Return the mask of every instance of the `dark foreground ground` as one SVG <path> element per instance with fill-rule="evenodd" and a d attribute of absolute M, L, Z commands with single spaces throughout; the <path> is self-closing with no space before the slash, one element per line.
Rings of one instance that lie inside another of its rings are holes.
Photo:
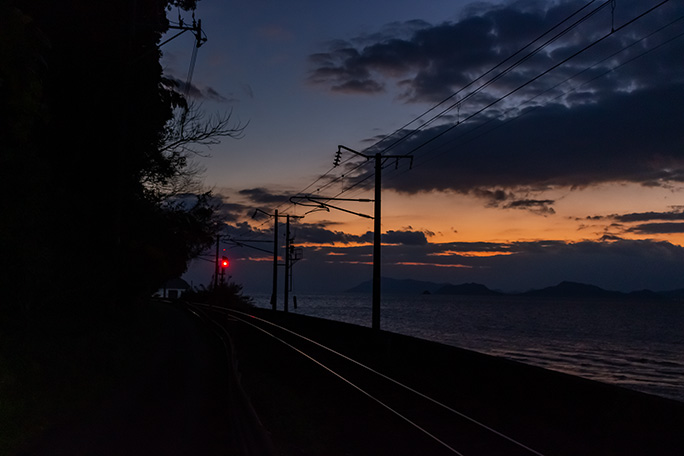
<path fill-rule="evenodd" d="M 258 310 L 257 314 L 320 341 L 385 373 L 519 440 L 546 455 L 684 455 L 684 403 L 669 400 L 431 342 L 386 332 L 375 333 L 369 328 L 290 314 Z M 366 406 L 360 394 L 308 360 L 240 323 L 230 325 L 244 386 L 277 447 L 286 455 L 411 454 L 412 437 L 384 421 L 384 415 Z"/>
<path fill-rule="evenodd" d="M 232 339 L 241 383 L 259 416 L 257 422 L 243 403 L 231 369 L 225 359 L 225 347 L 192 315 L 178 306 L 153 304 L 132 339 L 118 362 L 116 382 L 98 386 L 99 392 L 85 395 L 90 400 L 60 407 L 64 410 L 46 422 L 44 429 L 30 433 L 14 454 L 29 455 L 214 455 L 268 455 L 274 446 L 282 456 L 325 455 L 375 455 L 434 454 L 413 449 L 422 447 L 421 436 L 408 432 L 351 387 L 289 348 L 242 323 L 225 319 Z M 363 362 L 527 444 L 546 455 L 684 455 L 684 403 L 675 402 L 418 339 L 347 324 L 256 309 L 255 313 L 283 324 Z M 468 452 L 465 456 L 490 456 L 481 452 Z M 67 369 L 68 374 L 76 377 L 78 369 Z M 53 373 L 55 379 L 65 380 L 64 375 Z"/>
<path fill-rule="evenodd" d="M 200 320 L 179 305 L 155 302 L 144 304 L 138 311 L 145 318 L 130 328 L 136 331 L 129 335 L 132 340 L 121 340 L 124 350 L 117 358 L 117 370 L 106 368 L 108 375 L 116 379 L 115 383 L 98 381 L 90 363 L 82 365 L 83 373 L 96 383 L 89 386 L 99 391 L 90 395 L 87 403 L 62 404 L 60 411 L 48 415 L 44 430 L 31 433 L 13 454 L 24 456 L 119 455 L 273 455 L 270 441 L 244 401 L 226 356 L 225 346 Z M 73 382 L 83 384 L 76 369 L 65 366 Z M 57 373 L 52 373 L 53 378 L 69 382 Z M 117 337 L 126 337 L 123 333 L 117 331 Z M 104 359 L 112 354 L 101 353 Z M 88 391 L 81 391 L 81 395 L 88 396 Z"/>

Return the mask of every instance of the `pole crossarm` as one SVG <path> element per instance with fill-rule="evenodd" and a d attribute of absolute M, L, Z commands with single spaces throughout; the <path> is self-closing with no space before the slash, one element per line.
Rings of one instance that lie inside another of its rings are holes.
<path fill-rule="evenodd" d="M 338 149 L 337 153 L 340 154 L 342 149 L 343 149 L 354 154 L 365 158 L 369 160 L 374 157 L 373 156 L 362 153 L 350 148 L 343 145 L 338 145 Z"/>
<path fill-rule="evenodd" d="M 313 207 L 320 209 L 328 210 L 330 208 L 362 217 L 366 218 L 373 219 L 373 216 L 353 211 L 329 204 L 328 201 L 339 201 L 362 202 L 372 202 L 375 200 L 369 199 L 337 198 L 331 197 L 325 197 L 306 195 L 296 196 L 290 197 L 290 202 L 296 205 L 298 204 L 304 206 Z M 302 203 L 301 200 L 306 200 L 314 204 Z"/>
<path fill-rule="evenodd" d="M 399 159 L 410 159 L 410 163 L 409 168 L 412 168 L 413 160 L 413 155 L 384 155 L 380 153 L 370 155 L 359 152 L 343 145 L 338 145 L 338 149 L 337 154 L 340 154 L 343 149 L 354 154 L 362 157 L 368 160 L 375 158 L 379 155 L 384 163 L 387 159 L 395 159 L 398 165 Z"/>
<path fill-rule="evenodd" d="M 275 214 L 271 214 L 261 209 L 257 208 L 256 208 L 254 213 L 252 216 L 253 219 L 256 218 L 257 214 L 260 213 L 270 217 L 274 217 L 277 215 Z"/>
<path fill-rule="evenodd" d="M 197 48 L 201 47 L 208 39 L 206 35 L 202 29 L 201 23 L 201 19 L 196 21 L 195 21 L 193 17 L 193 22 L 192 26 L 185 25 L 185 23 L 181 21 L 178 25 L 169 25 L 169 29 L 181 30 L 181 32 L 160 44 L 158 47 L 160 47 L 179 36 L 187 31 L 192 31 L 195 36 L 196 44 Z"/>

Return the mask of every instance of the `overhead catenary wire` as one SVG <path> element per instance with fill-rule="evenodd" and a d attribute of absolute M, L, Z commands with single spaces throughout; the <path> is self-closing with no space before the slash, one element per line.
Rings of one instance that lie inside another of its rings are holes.
<path fill-rule="evenodd" d="M 411 131 L 381 150 L 381 153 L 386 152 L 411 136 L 462 103 L 468 98 L 476 94 L 506 74 L 574 28 L 595 15 L 610 4 L 612 0 L 606 0 L 600 5 L 555 35 L 527 54 L 518 59 L 502 71 L 471 92 L 430 119 L 418 128 Z M 544 37 L 549 34 L 593 4 L 597 0 L 591 0 L 544 32 L 476 78 L 465 86 L 447 97 L 389 135 L 384 137 L 364 150 L 369 150 L 396 134 L 402 132 L 405 128 L 419 120 L 424 116 L 455 97 L 466 89 L 487 76 Z M 341 195 L 365 182 L 371 176 L 364 176 L 361 182 L 357 182 L 335 196 Z M 327 186 L 331 185 L 342 178 L 338 178 L 331 181 Z M 357 168 L 363 166 L 368 162 L 362 162 Z M 299 194 L 314 185 L 310 184 L 305 190 L 299 192 Z M 316 182 L 325 176 L 321 176 Z"/>
<path fill-rule="evenodd" d="M 667 3 L 670 0 L 664 0 L 648 9 L 615 29 L 613 26 L 609 32 L 597 39 L 586 45 L 582 48 L 556 63 L 542 72 L 524 82 L 509 92 L 497 98 L 469 115 L 458 123 L 454 124 L 435 134 L 428 139 L 413 147 L 407 154 L 414 154 L 426 146 L 455 129 L 467 121 L 481 114 L 503 100 L 543 77 L 574 58 L 583 53 L 612 36 L 616 33 L 626 28 L 653 11 Z M 431 151 L 427 151 L 424 155 L 431 153 Z M 672 21 L 669 25 L 678 21 Z M 470 131 L 465 133 L 467 135 Z M 413 133 L 418 130 L 414 130 Z"/>
<path fill-rule="evenodd" d="M 663 0 L 662 2 L 617 28 L 604 35 L 600 38 L 595 40 L 548 68 L 534 77 L 521 84 L 504 95 L 489 103 L 480 109 L 469 115 L 464 121 L 471 119 L 527 86 L 564 64 L 602 42 L 618 31 L 630 25 L 650 12 L 668 2 L 670 0 Z M 409 154 L 413 153 L 447 133 L 461 124 L 454 124 L 415 147 L 408 152 Z"/>
<path fill-rule="evenodd" d="M 475 131 L 484 127 L 491 122 L 500 118 L 505 118 L 510 111 L 517 109 L 542 95 L 555 89 L 583 73 L 594 68 L 599 64 L 609 60 L 623 52 L 627 49 L 636 45 L 651 37 L 655 34 L 676 23 L 684 20 L 684 15 L 660 27 L 656 30 L 644 36 L 586 68 L 572 75 L 550 87 L 503 113 L 498 117 L 493 117 L 465 132 L 461 135 L 442 144 L 436 149 L 430 151 L 431 156 L 426 158 L 428 152 L 423 156 L 424 160 L 415 166 L 420 166 L 448 152 L 448 150 L 439 150 L 445 149 L 447 145 L 451 144 L 470 135 Z M 600 73 L 567 91 L 559 93 L 550 100 L 556 100 L 563 97 L 592 82 L 613 72 L 619 68 L 628 64 L 684 36 L 684 31 L 661 43 L 634 56 L 627 60 Z M 509 118 L 492 128 L 484 131 L 460 143 L 461 146 L 468 144 L 489 133 L 509 123 L 516 121 L 540 108 L 540 106 L 534 106 L 524 111 L 519 115 Z"/>
<path fill-rule="evenodd" d="M 578 51 L 556 63 L 541 73 L 521 84 L 519 86 L 462 119 L 458 122 L 412 148 L 409 153 L 414 154 L 463 123 L 484 112 L 503 100 L 543 77 L 572 59 L 630 25 L 644 16 L 666 4 L 670 0 L 664 0 L 623 24 L 615 28 L 614 15 L 611 15 L 611 27 L 608 33 L 590 43 Z M 392 136 L 402 131 L 407 127 L 452 99 L 465 88 L 469 87 L 494 71 L 542 38 L 558 28 L 572 18 L 576 16 L 596 1 L 592 0 L 562 20 L 514 53 L 471 82 L 463 88 L 447 97 L 393 133 L 385 136 L 364 151 L 378 146 Z M 570 27 L 576 27 L 601 10 L 612 4 L 612 0 L 608 0 L 574 22 L 531 52 L 538 52 L 550 43 L 560 35 L 566 33 Z M 319 189 L 327 189 L 346 178 L 351 179 L 354 172 L 366 165 L 369 162 L 363 161 L 342 175 L 330 179 Z M 372 172 L 357 176 L 358 180 L 342 189 L 333 197 L 338 197 L 355 190 L 359 191 L 359 187 L 372 177 Z M 302 194 L 330 175 L 335 167 L 326 172 L 296 194 Z M 464 100 L 460 99 L 432 118 L 437 119 L 453 108 L 461 106 Z M 499 74 L 512 70 L 517 65 L 524 61 L 529 57 L 522 56 Z M 405 138 L 413 134 L 426 126 L 425 124 L 418 129 L 412 130 Z M 277 206 L 278 210 L 284 206 L 293 207 L 284 202 Z M 477 91 L 482 90 L 492 79 L 481 85 Z M 393 143 L 382 150 L 383 152 L 396 145 Z M 430 152 L 423 154 L 424 158 Z"/>
<path fill-rule="evenodd" d="M 416 132 L 424 129 L 429 125 L 463 103 L 512 71 L 526 61 L 582 23 L 592 17 L 608 5 L 611 0 L 607 0 L 597 8 L 578 20 L 511 64 L 506 68 L 460 99 L 426 121 L 419 127 L 406 133 L 398 139 L 382 149 L 382 152 L 386 152 L 412 136 Z M 430 112 L 458 95 L 474 84 L 492 73 L 498 68 L 553 31 L 592 4 L 595 0 L 588 3 L 550 28 L 506 58 L 461 88 L 444 99 L 404 126 L 384 138 L 388 138 L 397 133 L 401 133 L 405 127 L 414 123 Z M 384 139 L 374 144 L 379 145 Z"/>

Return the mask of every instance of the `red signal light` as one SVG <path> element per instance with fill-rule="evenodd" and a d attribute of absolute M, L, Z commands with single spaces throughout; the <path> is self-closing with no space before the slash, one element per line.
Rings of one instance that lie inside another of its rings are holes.
<path fill-rule="evenodd" d="M 224 256 L 221 261 L 221 265 L 223 268 L 227 268 L 229 266 L 229 262 L 228 258 Z"/>

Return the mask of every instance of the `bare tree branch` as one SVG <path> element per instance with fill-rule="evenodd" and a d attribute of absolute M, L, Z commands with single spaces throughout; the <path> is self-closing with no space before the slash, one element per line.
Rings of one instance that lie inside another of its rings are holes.
<path fill-rule="evenodd" d="M 244 136 L 244 132 L 249 122 L 244 124 L 232 121 L 232 110 L 225 113 L 207 116 L 198 104 L 191 103 L 186 105 L 183 99 L 174 112 L 174 117 L 168 122 L 160 142 L 159 150 L 162 160 L 147 174 L 141 177 L 143 184 L 152 197 L 162 200 L 182 193 L 193 192 L 199 192 L 201 188 L 201 175 L 205 172 L 205 168 L 193 160 L 193 156 L 205 157 L 209 155 L 201 149 L 209 149 L 213 145 L 220 144 L 223 138 L 239 139 Z"/>
<path fill-rule="evenodd" d="M 186 108 L 178 108 L 173 119 L 168 127 L 161 151 L 162 153 L 183 151 L 198 155 L 203 155 L 194 146 L 209 146 L 219 144 L 223 138 L 228 137 L 238 140 L 244 136 L 244 132 L 249 123 L 232 122 L 232 111 L 207 117 L 205 112 L 201 110 L 201 105 L 190 103 Z"/>

